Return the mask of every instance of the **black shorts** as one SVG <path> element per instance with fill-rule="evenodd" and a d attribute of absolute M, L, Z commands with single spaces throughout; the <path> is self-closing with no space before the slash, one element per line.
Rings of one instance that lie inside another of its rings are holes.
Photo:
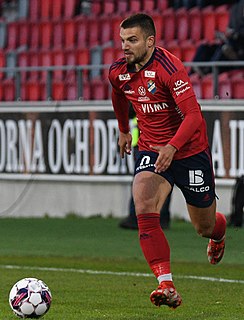
<path fill-rule="evenodd" d="M 213 171 L 211 155 L 209 148 L 201 152 L 192 156 L 178 160 L 173 160 L 170 166 L 166 171 L 159 173 L 154 173 L 160 175 L 166 179 L 172 186 L 177 185 L 181 190 L 187 203 L 200 208 L 204 208 L 210 206 L 213 202 L 216 196 L 215 191 L 214 175 Z M 136 156 L 135 169 L 134 175 L 143 171 L 149 171 L 154 172 L 155 169 L 154 165 L 158 156 L 158 153 L 149 151 L 139 151 Z"/>

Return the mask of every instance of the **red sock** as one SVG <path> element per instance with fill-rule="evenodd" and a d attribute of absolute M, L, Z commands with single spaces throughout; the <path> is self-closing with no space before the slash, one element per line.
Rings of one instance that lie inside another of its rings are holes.
<path fill-rule="evenodd" d="M 215 240 L 219 240 L 222 239 L 225 234 L 226 230 L 226 219 L 224 215 L 222 213 L 216 212 L 216 219 L 215 226 L 213 232 L 211 236 L 211 239 Z"/>
<path fill-rule="evenodd" d="M 146 259 L 148 263 L 156 278 L 164 274 L 170 274 L 170 248 L 168 242 L 160 225 L 160 214 L 156 213 L 148 213 L 144 214 L 140 214 L 137 216 L 139 232 L 140 244 L 141 248 Z"/>

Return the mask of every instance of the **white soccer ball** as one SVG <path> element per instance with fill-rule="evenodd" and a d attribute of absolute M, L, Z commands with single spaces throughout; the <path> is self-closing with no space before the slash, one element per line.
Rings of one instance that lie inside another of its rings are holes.
<path fill-rule="evenodd" d="M 12 288 L 9 294 L 9 303 L 11 308 L 16 316 L 20 318 L 39 318 L 43 316 L 49 310 L 52 300 L 52 296 L 50 291 L 47 285 L 41 280 L 34 278 L 25 278 L 18 281 Z"/>

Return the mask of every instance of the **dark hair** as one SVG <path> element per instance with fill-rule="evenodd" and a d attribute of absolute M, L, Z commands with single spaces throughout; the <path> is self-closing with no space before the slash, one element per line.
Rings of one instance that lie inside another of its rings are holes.
<path fill-rule="evenodd" d="M 131 15 L 131 16 L 122 21 L 122 22 L 120 25 L 121 28 L 128 29 L 126 28 L 140 27 L 146 36 L 146 37 L 151 36 L 155 36 L 156 34 L 155 26 L 153 20 L 149 15 L 141 13 L 139 13 L 137 14 Z"/>

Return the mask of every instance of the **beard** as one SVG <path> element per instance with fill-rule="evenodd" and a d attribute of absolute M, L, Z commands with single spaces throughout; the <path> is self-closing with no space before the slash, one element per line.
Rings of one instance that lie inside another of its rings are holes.
<path fill-rule="evenodd" d="M 132 54 L 129 56 L 124 57 L 126 58 L 126 62 L 129 64 L 141 64 L 144 60 L 147 54 L 147 53 L 146 49 L 143 53 L 137 55 L 137 56 L 133 54 Z"/>

